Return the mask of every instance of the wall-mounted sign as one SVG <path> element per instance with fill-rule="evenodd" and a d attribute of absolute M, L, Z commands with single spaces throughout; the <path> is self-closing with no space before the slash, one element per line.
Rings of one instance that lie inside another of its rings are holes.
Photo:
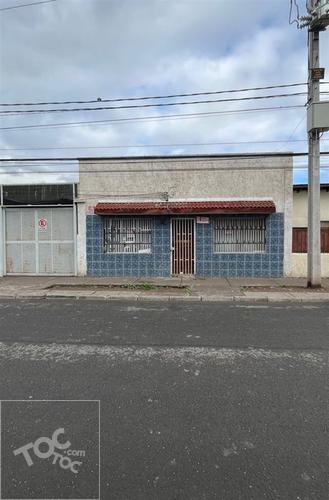
<path fill-rule="evenodd" d="M 311 76 L 313 81 L 318 81 L 322 79 L 324 79 L 325 75 L 325 68 L 312 68 L 311 71 Z"/>
<path fill-rule="evenodd" d="M 197 223 L 200 224 L 209 224 L 210 222 L 210 221 L 209 217 L 202 216 L 198 216 L 196 220 Z"/>
<path fill-rule="evenodd" d="M 87 205 L 87 215 L 93 215 L 94 213 L 94 205 Z"/>
<path fill-rule="evenodd" d="M 48 228 L 48 223 L 47 219 L 43 218 L 39 218 L 38 221 L 38 227 L 39 231 L 46 231 Z"/>

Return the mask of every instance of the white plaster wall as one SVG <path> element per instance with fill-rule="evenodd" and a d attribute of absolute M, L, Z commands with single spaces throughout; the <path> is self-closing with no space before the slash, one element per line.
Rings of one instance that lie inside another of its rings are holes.
<path fill-rule="evenodd" d="M 295 190 L 293 194 L 293 227 L 307 227 L 308 217 L 308 195 L 307 190 L 301 190 L 299 191 Z M 320 213 L 321 221 L 329 221 L 329 192 L 325 189 L 321 189 L 320 198 Z"/>
<path fill-rule="evenodd" d="M 292 267 L 290 275 L 294 277 L 307 277 L 307 253 L 300 254 L 292 253 Z M 324 277 L 329 277 L 329 254 L 321 254 L 321 275 L 324 279 Z"/>
<path fill-rule="evenodd" d="M 293 194 L 293 208 L 292 227 L 307 227 L 308 223 L 308 194 L 306 189 L 298 191 L 296 189 Z M 295 277 L 307 277 L 307 253 L 291 253 L 291 269 L 286 273 L 290 276 Z M 321 189 L 320 202 L 320 216 L 322 222 L 329 221 L 329 192 L 325 189 Z M 329 277 L 329 254 L 321 254 L 321 273 L 322 277 Z"/>
<path fill-rule="evenodd" d="M 4 274 L 4 227 L 3 221 L 4 213 L 4 212 L 0 205 L 0 276 L 1 278 Z"/>
<path fill-rule="evenodd" d="M 284 195 L 284 275 L 287 276 L 291 273 L 292 265 L 292 226 L 293 204 L 292 190 L 293 178 L 293 173 L 292 169 L 286 169 L 284 176 L 284 187 L 283 191 Z"/>
<path fill-rule="evenodd" d="M 86 209 L 84 203 L 77 203 L 77 231 L 78 229 L 77 236 L 77 246 L 76 244 L 77 252 L 77 274 L 81 276 L 85 276 L 87 272 L 86 251 Z"/>
<path fill-rule="evenodd" d="M 279 158 L 259 157 L 238 159 L 229 157 L 211 158 L 160 158 L 85 160 L 80 160 L 80 175 L 79 198 L 91 205 L 104 200 L 112 201 L 121 200 L 159 200 L 164 199 L 164 193 L 169 193 L 169 200 L 189 199 L 258 198 L 273 199 L 278 212 L 283 212 L 287 207 L 292 196 L 292 158 Z"/>

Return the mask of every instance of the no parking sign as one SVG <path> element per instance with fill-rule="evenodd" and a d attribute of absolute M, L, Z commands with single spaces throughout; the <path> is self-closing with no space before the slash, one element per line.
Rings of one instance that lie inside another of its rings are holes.
<path fill-rule="evenodd" d="M 39 231 L 46 231 L 48 228 L 48 223 L 47 219 L 43 218 L 39 218 L 38 223 L 38 227 Z"/>

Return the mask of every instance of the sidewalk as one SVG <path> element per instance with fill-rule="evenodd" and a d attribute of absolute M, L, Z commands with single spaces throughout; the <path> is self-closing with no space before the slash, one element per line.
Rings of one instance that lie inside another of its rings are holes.
<path fill-rule="evenodd" d="M 152 278 L 148 279 L 120 278 L 64 277 L 36 277 L 8 276 L 0 279 L 0 299 L 17 298 L 23 299 L 38 298 L 79 298 L 104 300 L 115 299 L 166 301 L 213 301 L 224 302 L 228 301 L 273 302 L 329 302 L 329 278 L 323 279 L 322 289 L 306 289 L 306 279 L 294 278 L 235 278 L 229 279 L 223 278 L 201 279 L 191 277 L 175 278 Z"/>

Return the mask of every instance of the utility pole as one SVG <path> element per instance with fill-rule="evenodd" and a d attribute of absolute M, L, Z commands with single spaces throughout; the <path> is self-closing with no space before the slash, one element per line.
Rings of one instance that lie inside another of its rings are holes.
<path fill-rule="evenodd" d="M 322 132 L 329 129 L 329 102 L 320 101 L 320 85 L 319 80 L 324 78 L 324 68 L 320 68 L 319 63 L 319 52 L 320 32 L 325 30 L 329 23 L 329 0 L 309 0 L 306 2 L 308 15 L 300 17 L 297 21 L 298 28 L 308 27 L 308 131 L 308 143 L 309 147 L 308 158 L 308 258 L 307 262 L 308 266 L 308 287 L 321 287 L 321 237 L 320 214 L 320 137 Z"/>
<path fill-rule="evenodd" d="M 312 129 L 308 134 L 308 143 L 309 147 L 308 162 L 308 276 L 307 287 L 321 287 L 321 247 L 320 224 L 320 134 L 318 129 Z M 310 106 L 315 102 L 319 102 L 320 98 L 320 87 L 318 79 L 314 79 L 315 69 L 319 67 L 319 31 L 316 29 L 309 28 L 308 33 L 308 106 Z M 316 0 L 313 0 L 314 5 Z"/>

